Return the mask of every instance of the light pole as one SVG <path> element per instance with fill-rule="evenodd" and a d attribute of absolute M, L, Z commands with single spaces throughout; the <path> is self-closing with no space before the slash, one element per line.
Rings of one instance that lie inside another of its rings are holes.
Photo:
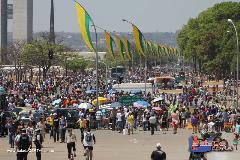
<path fill-rule="evenodd" d="M 228 19 L 228 22 L 232 24 L 234 28 L 236 34 L 237 48 L 236 47 L 237 51 L 237 83 L 236 81 L 237 89 L 237 109 L 238 107 L 238 99 L 239 95 L 238 94 L 238 88 L 239 74 L 239 46 L 238 37 L 238 33 L 235 25 L 233 21 L 231 20 L 233 19 Z"/>
<path fill-rule="evenodd" d="M 107 85 L 108 79 L 108 67 L 107 63 L 106 63 L 102 61 L 98 61 L 101 63 L 105 65 L 105 75 L 106 73 L 105 77 L 106 81 L 106 85 Z M 94 60 L 90 59 L 84 59 L 92 62 L 96 62 Z"/>
<path fill-rule="evenodd" d="M 145 60 L 144 65 L 145 65 L 144 68 L 144 84 L 145 96 L 145 98 L 147 94 L 146 90 L 147 76 L 147 62 L 146 57 L 145 55 L 144 62 Z M 135 26 L 133 23 L 125 19 L 122 19 L 123 22 L 126 22 L 132 25 L 133 26 Z M 140 58 L 140 67 L 141 65 L 141 56 Z M 140 74 L 141 72 L 141 67 L 140 69 Z"/>
<path fill-rule="evenodd" d="M 106 63 L 102 61 L 99 61 L 105 65 L 105 70 L 106 74 L 105 72 L 106 82 L 106 87 L 108 85 L 108 67 L 107 63 Z M 107 89 L 108 88 L 106 88 L 106 89 Z"/>
<path fill-rule="evenodd" d="M 108 66 L 105 62 L 101 61 L 99 61 L 105 65 L 106 76 L 105 74 L 106 78 L 106 87 L 107 85 L 108 80 L 107 82 L 108 76 Z M 91 25 L 95 28 L 96 31 L 96 27 L 97 28 L 105 32 L 107 31 L 101 27 L 95 25 Z M 114 30 L 113 32 L 115 32 Z"/>

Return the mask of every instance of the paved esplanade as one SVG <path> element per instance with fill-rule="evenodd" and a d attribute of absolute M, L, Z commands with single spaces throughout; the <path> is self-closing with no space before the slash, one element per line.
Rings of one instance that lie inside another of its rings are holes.
<path fill-rule="evenodd" d="M 180 130 L 177 135 L 173 135 L 170 131 L 165 135 L 159 132 L 151 137 L 150 132 L 136 131 L 134 135 L 123 135 L 116 132 L 111 131 L 107 130 L 101 130 L 99 131 L 94 131 L 96 137 L 97 143 L 94 147 L 94 152 L 95 160 L 150 160 L 150 154 L 155 147 L 156 142 L 161 142 L 164 151 L 166 151 L 168 160 L 188 160 L 189 154 L 187 150 L 187 139 L 191 132 L 186 130 Z M 49 135 L 47 134 L 45 139 L 43 151 L 51 151 L 47 153 L 42 153 L 42 160 L 67 160 L 67 148 L 65 143 L 53 143 L 53 139 L 49 140 Z M 239 159 L 240 151 L 234 151 L 232 152 L 213 152 L 208 155 L 208 160 L 235 160 Z M 9 147 L 7 138 L 1 138 L 0 141 L 1 146 L 0 151 L 0 160 L 12 160 L 16 159 L 16 153 L 10 153 L 6 151 L 10 149 Z M 77 155 L 76 159 L 79 160 L 83 159 L 83 151 L 80 140 L 80 133 L 78 129 L 74 131 L 77 135 Z M 224 132 L 224 136 L 232 143 L 232 133 L 226 134 Z M 35 153 L 29 153 L 28 160 L 32 160 L 36 159 Z M 52 149 L 55 152 L 51 152 Z"/>

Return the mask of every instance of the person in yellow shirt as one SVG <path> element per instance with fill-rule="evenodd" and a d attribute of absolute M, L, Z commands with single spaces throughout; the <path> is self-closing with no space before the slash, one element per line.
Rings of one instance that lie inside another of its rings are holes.
<path fill-rule="evenodd" d="M 87 123 L 86 119 L 83 118 L 83 117 L 79 117 L 81 118 L 76 122 L 79 123 L 80 131 L 81 131 L 81 135 L 85 134 L 84 133 L 84 129 L 85 131 Z"/>
<path fill-rule="evenodd" d="M 50 140 L 53 135 L 53 116 L 51 113 L 49 117 L 47 117 L 47 124 L 49 125 L 50 131 Z"/>
<path fill-rule="evenodd" d="M 133 113 L 130 112 L 127 118 L 128 124 L 128 135 L 130 135 L 131 131 L 133 135 L 133 133 L 134 119 Z"/>

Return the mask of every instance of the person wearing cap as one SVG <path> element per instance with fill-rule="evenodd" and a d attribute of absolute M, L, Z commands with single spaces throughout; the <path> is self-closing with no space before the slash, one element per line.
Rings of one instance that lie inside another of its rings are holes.
<path fill-rule="evenodd" d="M 152 152 L 151 156 L 151 160 L 166 160 L 166 153 L 160 149 L 162 148 L 160 143 L 157 143 L 156 146 L 157 149 Z"/>
<path fill-rule="evenodd" d="M 59 119 L 56 113 L 54 113 L 53 116 L 54 116 L 53 123 L 53 134 L 54 142 L 59 141 Z"/>

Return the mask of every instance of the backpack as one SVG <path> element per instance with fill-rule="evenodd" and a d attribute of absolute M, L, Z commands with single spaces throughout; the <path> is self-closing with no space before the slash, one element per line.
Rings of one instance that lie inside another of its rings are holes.
<path fill-rule="evenodd" d="M 85 138 L 86 142 L 91 142 L 92 140 L 92 134 L 90 133 L 86 133 Z"/>
<path fill-rule="evenodd" d="M 24 134 L 20 136 L 19 145 L 19 149 L 22 150 L 26 150 L 26 152 L 29 148 L 30 144 L 29 140 L 29 136 L 26 134 Z"/>

